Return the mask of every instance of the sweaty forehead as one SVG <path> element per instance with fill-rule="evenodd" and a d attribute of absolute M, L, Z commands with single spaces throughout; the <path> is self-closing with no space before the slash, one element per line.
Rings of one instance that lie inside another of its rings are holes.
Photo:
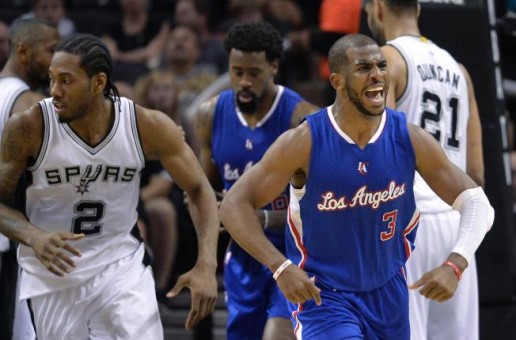
<path fill-rule="evenodd" d="M 361 63 L 366 62 L 372 62 L 374 63 L 385 59 L 378 45 L 369 45 L 361 47 L 353 47 L 349 48 L 347 52 L 349 60 L 353 64 Z"/>

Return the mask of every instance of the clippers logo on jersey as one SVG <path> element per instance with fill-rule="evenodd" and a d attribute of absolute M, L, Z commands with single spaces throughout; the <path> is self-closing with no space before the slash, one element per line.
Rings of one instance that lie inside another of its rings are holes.
<path fill-rule="evenodd" d="M 80 185 L 76 186 L 77 190 L 77 192 L 81 193 L 81 197 L 85 192 L 89 192 L 88 189 L 89 183 L 96 180 L 101 171 L 102 167 L 101 165 L 98 165 L 93 176 L 90 176 L 92 167 L 91 165 L 87 165 L 86 171 L 82 176 L 80 180 Z"/>
<path fill-rule="evenodd" d="M 78 190 L 76 192 L 82 195 L 87 192 L 90 184 L 98 181 L 116 183 L 127 183 L 132 181 L 138 169 L 129 167 L 125 168 L 117 166 L 108 166 L 100 164 L 95 166 L 91 164 L 82 169 L 78 166 L 48 169 L 45 172 L 48 186 L 52 186 L 71 183 L 72 181 L 76 182 L 79 178 L 79 183 L 73 186 Z M 92 175 L 93 166 L 95 170 Z"/>
<path fill-rule="evenodd" d="M 240 172 L 238 168 L 232 169 L 230 164 L 225 162 L 224 167 L 224 180 L 229 181 L 234 181 L 238 180 L 241 175 Z M 242 173 L 242 174 L 253 166 L 253 162 L 251 161 L 246 164 L 246 165 Z"/>
<path fill-rule="evenodd" d="M 247 139 L 245 145 L 246 149 L 249 150 L 253 150 L 253 145 L 250 139 Z"/>
<path fill-rule="evenodd" d="M 321 195 L 322 202 L 317 204 L 317 209 L 320 211 L 331 211 L 342 210 L 348 208 L 352 208 L 356 206 L 370 206 L 374 209 L 376 209 L 382 204 L 393 200 L 405 194 L 405 183 L 398 185 L 392 180 L 388 185 L 386 189 L 378 191 L 368 192 L 366 184 L 359 188 L 350 200 L 347 200 L 347 196 L 337 197 L 333 191 L 328 191 Z"/>
<path fill-rule="evenodd" d="M 366 162 L 359 162 L 358 165 L 358 170 L 361 175 L 366 175 L 367 173 L 367 169 L 368 163 Z"/>

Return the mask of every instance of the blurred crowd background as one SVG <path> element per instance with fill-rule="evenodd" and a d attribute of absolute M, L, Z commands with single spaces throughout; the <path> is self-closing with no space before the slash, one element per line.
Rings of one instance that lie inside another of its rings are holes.
<path fill-rule="evenodd" d="M 193 132 L 195 116 L 200 103 L 230 86 L 223 40 L 229 27 L 238 21 L 267 20 L 280 30 L 284 40 L 284 51 L 277 82 L 296 90 L 309 101 L 321 107 L 330 105 L 334 98 L 328 81 L 329 73 L 326 63 L 326 55 L 333 42 L 345 34 L 368 31 L 363 8 L 366 0 L 0 0 L 0 70 L 8 57 L 8 27 L 17 18 L 35 16 L 47 19 L 56 25 L 62 37 L 78 32 L 88 32 L 103 38 L 111 53 L 115 64 L 114 79 L 121 94 L 144 106 L 163 111 L 184 128 L 186 140 L 196 152 L 198 147 Z M 516 320 L 515 288 L 516 262 L 514 222 L 516 189 L 515 181 L 510 178 L 504 182 L 498 174 L 509 163 L 512 179 L 516 179 L 516 158 L 513 122 L 516 118 L 516 0 L 426 0 L 421 2 L 435 11 L 433 17 L 423 10 L 422 19 L 423 32 L 449 50 L 468 67 L 474 82 L 486 139 L 485 157 L 488 195 L 497 210 L 497 219 L 484 247 L 479 252 L 484 259 L 479 261 L 479 279 L 482 303 L 487 307 L 499 302 L 512 308 L 492 313 L 494 319 L 502 316 L 508 320 Z M 165 303 L 163 292 L 169 289 L 177 276 L 191 267 L 195 260 L 195 235 L 180 190 L 174 186 L 173 180 L 163 175 L 159 165 L 149 163 L 142 181 L 141 227 L 150 250 L 153 254 L 158 297 Z M 222 234 L 219 249 L 221 261 L 228 241 L 227 234 Z M 500 135 L 500 130 L 508 133 L 504 143 L 491 137 Z M 500 279 L 504 277 L 507 284 L 500 289 Z M 490 99 L 491 92 L 496 93 L 497 103 Z M 508 217 L 502 209 L 509 205 Z M 486 23 L 476 21 L 485 15 Z M 506 185 L 509 195 L 504 196 Z"/>

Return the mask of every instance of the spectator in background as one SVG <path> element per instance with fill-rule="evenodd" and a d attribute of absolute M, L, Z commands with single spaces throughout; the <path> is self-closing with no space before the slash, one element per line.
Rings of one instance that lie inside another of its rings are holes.
<path fill-rule="evenodd" d="M 200 41 L 201 53 L 199 59 L 199 63 L 213 64 L 218 74 L 221 74 L 227 71 L 227 57 L 221 40 L 215 37 L 210 30 L 208 23 L 209 19 L 209 15 L 210 3 L 205 0 L 177 0 L 175 8 L 175 25 L 188 27 L 196 33 Z"/>
<path fill-rule="evenodd" d="M 141 181 L 139 225 L 143 235 L 153 254 L 153 261 L 152 265 L 155 278 L 157 298 L 161 302 L 166 302 L 165 294 L 169 290 L 169 286 L 177 249 L 178 229 L 176 208 L 170 199 L 173 181 L 164 171 L 159 162 L 153 161 L 147 161 L 142 173 Z M 167 72 L 154 71 L 137 80 L 134 88 L 136 101 L 140 105 L 163 112 L 176 122 L 178 88 L 173 75 Z"/>
<path fill-rule="evenodd" d="M 169 25 L 166 21 L 157 19 L 149 14 L 149 0 L 119 0 L 121 11 L 121 16 L 117 22 L 109 29 L 103 37 L 104 42 L 110 51 L 113 59 L 115 68 L 114 73 L 114 82 L 123 81 L 133 85 L 137 78 L 148 72 L 159 65 L 159 60 L 164 48 L 169 31 Z"/>
<path fill-rule="evenodd" d="M 66 16 L 66 10 L 64 0 L 33 0 L 31 4 L 31 12 L 26 14 L 22 16 L 22 18 L 37 17 L 37 18 L 44 19 L 48 21 L 57 28 L 59 33 L 62 38 L 70 35 L 76 31 L 75 23 L 71 19 Z"/>
<path fill-rule="evenodd" d="M 3 68 L 9 56 L 9 41 L 8 37 L 9 31 L 9 25 L 2 21 L 0 21 L 0 70 Z"/>
<path fill-rule="evenodd" d="M 165 56 L 165 70 L 174 73 L 179 86 L 178 112 L 185 112 L 187 108 L 201 91 L 212 83 L 217 77 L 217 73 L 213 66 L 208 64 L 200 63 L 199 60 L 201 53 L 200 42 L 198 37 L 194 31 L 185 26 L 178 26 L 171 31 L 166 47 Z M 198 147 L 193 134 L 193 120 L 186 120 L 184 116 L 177 120 L 177 123 L 182 126 L 185 132 L 185 137 L 187 142 L 197 154 Z"/>
<path fill-rule="evenodd" d="M 315 31 L 311 32 L 307 29 L 300 30 L 291 32 L 288 37 L 289 42 L 293 48 L 303 48 L 308 49 L 317 55 L 319 60 L 319 78 L 325 82 L 324 99 L 321 105 L 326 106 L 331 104 L 334 100 L 335 96 L 334 89 L 330 86 L 329 79 L 330 72 L 328 66 L 327 54 L 334 42 L 344 35 L 358 32 L 360 28 L 360 23 L 362 4 L 362 0 L 322 0 L 319 12 L 319 22 L 318 27 Z"/>
<path fill-rule="evenodd" d="M 221 23 L 220 32 L 225 35 L 225 34 L 233 25 L 241 22 L 260 21 L 264 20 L 263 12 L 264 10 L 265 0 L 230 0 L 228 8 L 229 18 L 225 22 Z"/>

